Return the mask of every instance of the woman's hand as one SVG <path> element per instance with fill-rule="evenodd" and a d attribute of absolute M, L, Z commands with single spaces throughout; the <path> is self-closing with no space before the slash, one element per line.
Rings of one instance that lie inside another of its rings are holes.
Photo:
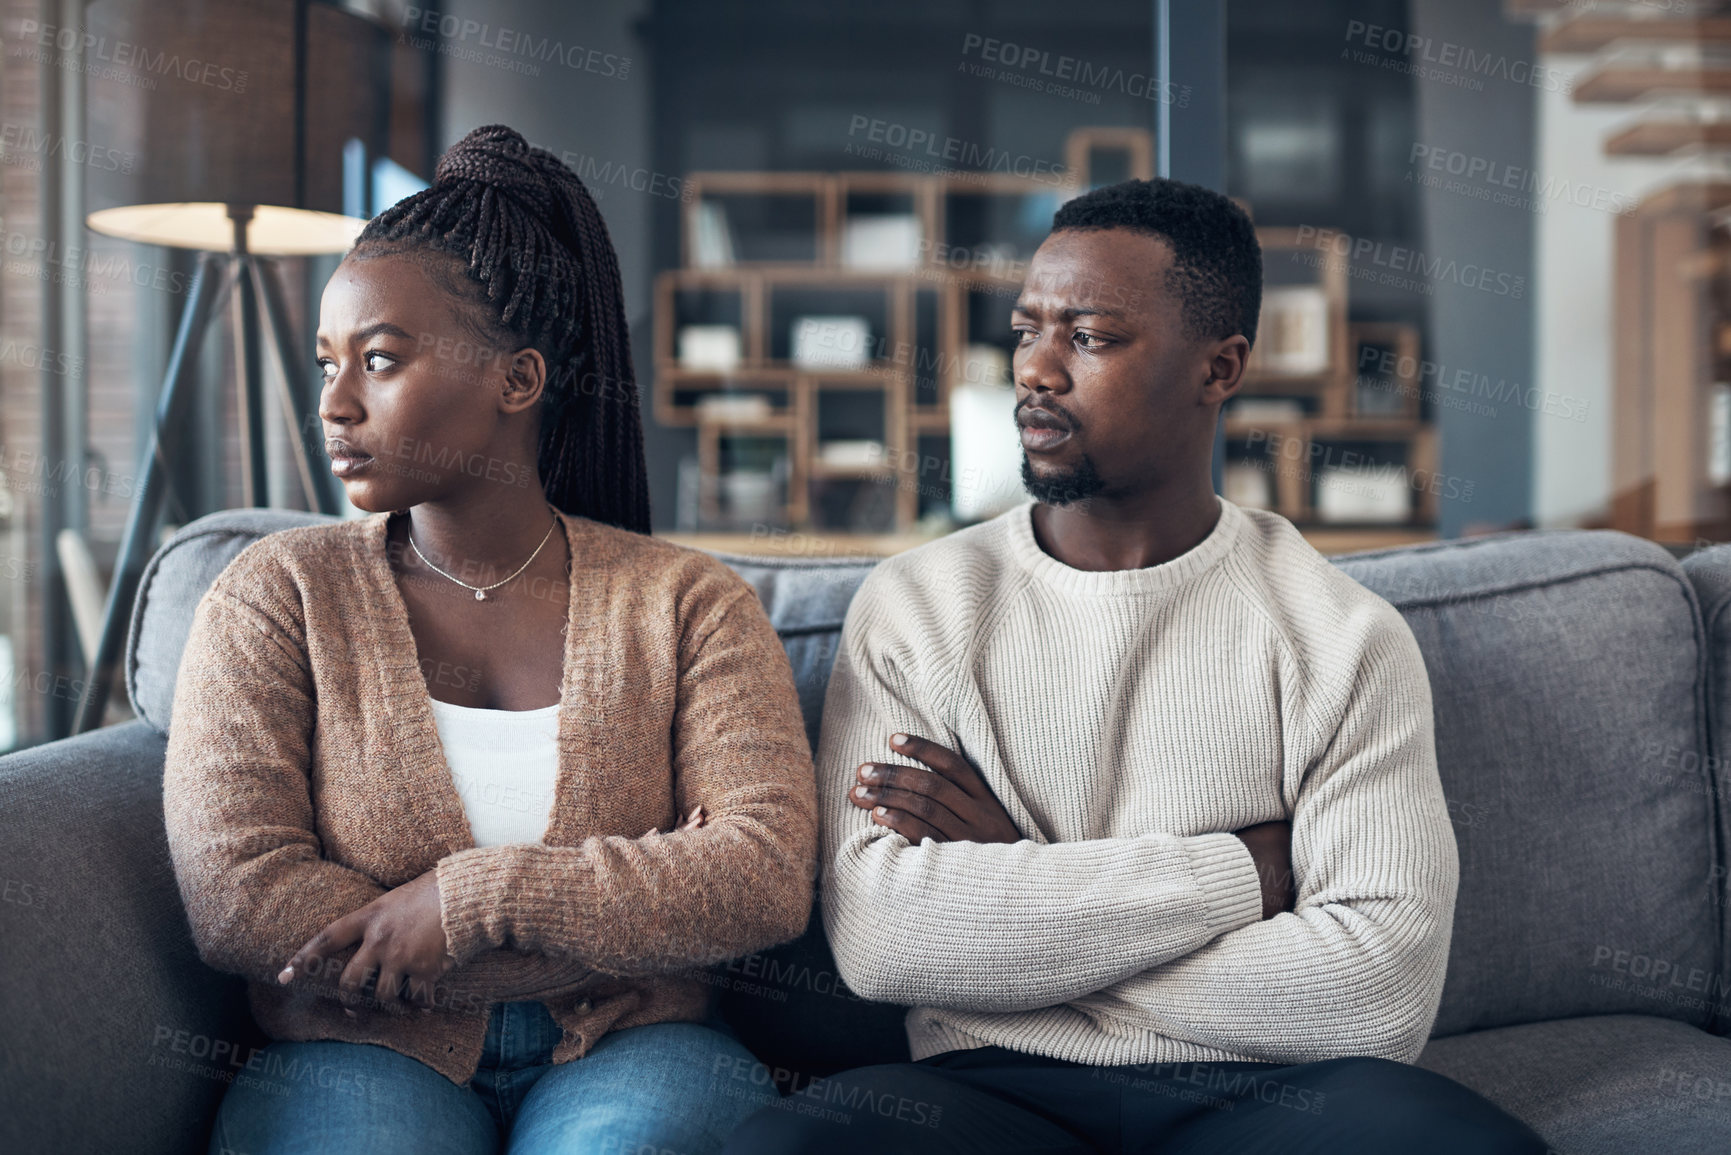
<path fill-rule="evenodd" d="M 300 948 L 278 976 L 279 984 L 293 983 L 297 975 L 353 945 L 360 944 L 337 983 L 337 995 L 349 1017 L 358 1017 L 353 1007 L 368 1000 L 367 987 L 376 974 L 375 1006 L 393 1012 L 405 1010 L 410 1002 L 428 1012 L 434 1008 L 434 983 L 456 963 L 447 952 L 436 868 L 384 894 L 363 907 L 331 923 Z M 401 997 L 406 984 L 408 1002 Z"/>

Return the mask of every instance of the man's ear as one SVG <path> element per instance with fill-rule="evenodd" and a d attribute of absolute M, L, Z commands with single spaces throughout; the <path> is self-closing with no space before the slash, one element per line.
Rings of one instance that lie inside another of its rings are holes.
<path fill-rule="evenodd" d="M 1250 349 L 1249 341 L 1242 335 L 1235 335 L 1213 343 L 1208 364 L 1209 375 L 1204 384 L 1200 403 L 1208 405 L 1221 404 L 1237 393 L 1242 385 Z"/>
<path fill-rule="evenodd" d="M 509 412 L 514 413 L 529 408 L 542 396 L 547 380 L 547 365 L 541 353 L 533 348 L 525 348 L 511 355 L 505 366 L 505 387 L 500 400 Z"/>

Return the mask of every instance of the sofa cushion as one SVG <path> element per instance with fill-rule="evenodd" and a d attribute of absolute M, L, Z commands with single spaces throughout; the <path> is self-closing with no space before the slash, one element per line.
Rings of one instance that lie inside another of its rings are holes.
<path fill-rule="evenodd" d="M 162 807 L 163 737 L 142 721 L 132 721 L 9 754 L 0 764 L 0 1058 L 0 1152 L 124 1151 L 152 1155 L 204 1150 L 221 1092 L 265 1040 L 249 1016 L 242 980 L 210 971 L 197 956 L 168 853 Z"/>
<path fill-rule="evenodd" d="M 125 683 L 135 714 L 164 736 L 168 733 L 177 671 L 197 605 L 208 588 L 233 558 L 250 543 L 267 533 L 336 519 L 303 511 L 246 508 L 213 513 L 183 526 L 152 557 L 143 572 L 131 612 L 124 664 Z"/>
<path fill-rule="evenodd" d="M 1702 750 L 1706 726 L 1701 704 L 1704 648 L 1693 590 L 1671 554 L 1652 543 L 1607 530 L 1496 535 L 1335 559 L 1341 569 L 1400 608 L 1422 649 L 1432 687 L 1438 759 L 1462 861 L 1449 970 L 1434 1036 L 1534 1021 L 1623 1012 L 1656 1015 L 1705 1026 L 1723 980 L 1719 909 L 1709 890 L 1716 859 L 1715 815 L 1704 793 L 1647 773 L 1653 747 Z"/>
<path fill-rule="evenodd" d="M 1417 1064 L 1465 1084 L 1532 1126 L 1560 1155 L 1627 1155 L 1637 1152 L 1662 1152 L 1666 1155 L 1720 1155 L 1731 1147 L 1731 1041 L 1677 1021 L 1640 1015 L 1613 1015 L 1560 1020 L 1480 1031 L 1431 1041 Z"/>

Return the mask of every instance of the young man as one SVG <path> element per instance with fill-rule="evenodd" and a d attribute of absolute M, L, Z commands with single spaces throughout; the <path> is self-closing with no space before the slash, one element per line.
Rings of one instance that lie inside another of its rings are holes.
<path fill-rule="evenodd" d="M 1544 1152 L 1536 1133 L 1465 1087 L 1415 1066 L 1440 1004 L 1459 866 L 1436 764 L 1429 682 L 1415 639 L 1396 610 L 1330 565 L 1281 517 L 1218 499 L 1210 485 L 1212 439 L 1222 404 L 1239 390 L 1260 309 L 1261 257 L 1250 220 L 1224 196 L 1172 181 L 1129 181 L 1069 201 L 1035 256 L 1014 311 L 1016 409 L 1031 504 L 880 564 L 852 601 L 829 687 L 818 754 L 825 924 L 842 978 L 862 997 L 907 1005 L 912 1062 L 845 1072 L 791 1109 L 765 1108 L 734 1134 L 732 1152 L 916 1152 Z"/>

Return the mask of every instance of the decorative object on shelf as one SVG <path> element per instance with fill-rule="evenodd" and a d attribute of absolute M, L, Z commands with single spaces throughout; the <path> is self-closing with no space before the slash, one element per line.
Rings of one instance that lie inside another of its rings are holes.
<path fill-rule="evenodd" d="M 1319 286 L 1279 286 L 1264 290 L 1258 333 L 1258 342 L 1263 368 L 1269 372 L 1296 375 L 1320 373 L 1330 368 L 1329 303 L 1327 292 Z"/>
<path fill-rule="evenodd" d="M 678 362 L 681 368 L 696 371 L 731 372 L 739 366 L 741 359 L 740 331 L 732 325 L 684 325 L 678 332 Z"/>
<path fill-rule="evenodd" d="M 722 392 L 706 394 L 698 400 L 696 407 L 700 422 L 745 424 L 769 421 L 773 415 L 773 407 L 769 398 L 763 394 Z"/>
<path fill-rule="evenodd" d="M 828 469 L 865 470 L 880 468 L 886 463 L 885 447 L 882 442 L 870 439 L 836 439 L 819 442 L 817 460 Z"/>
<path fill-rule="evenodd" d="M 1319 520 L 1329 523 L 1358 522 L 1402 523 L 1411 520 L 1411 489 L 1406 468 L 1400 465 L 1373 464 L 1328 466 L 1318 471 L 1316 482 L 1316 512 Z"/>
<path fill-rule="evenodd" d="M 734 249 L 731 232 L 724 207 L 715 201 L 698 201 L 694 208 L 694 234 L 692 238 L 692 258 L 694 266 L 700 268 L 725 268 L 734 265 Z"/>
<path fill-rule="evenodd" d="M 998 346 L 979 343 L 967 345 L 961 379 L 968 384 L 1004 387 L 1011 386 L 1009 355 Z"/>
<path fill-rule="evenodd" d="M 1266 464 L 1250 461 L 1235 461 L 1227 464 L 1224 471 L 1224 497 L 1236 505 L 1263 509 L 1270 508 L 1274 504 L 1272 484 Z"/>
<path fill-rule="evenodd" d="M 774 472 L 754 470 L 736 470 L 722 474 L 720 478 L 722 494 L 729 517 L 737 523 L 760 525 L 776 521 L 780 508 L 779 486 Z"/>
<path fill-rule="evenodd" d="M 1022 449 L 1014 418 L 1015 392 L 1009 386 L 963 382 L 951 387 L 950 405 L 951 511 L 957 521 L 968 522 L 991 518 L 1027 500 L 1021 481 Z"/>
<path fill-rule="evenodd" d="M 1293 398 L 1236 398 L 1228 403 L 1227 416 L 1236 421 L 1269 424 L 1294 422 L 1302 419 L 1305 415 L 1303 401 Z"/>
<path fill-rule="evenodd" d="M 869 361 L 870 330 L 868 318 L 852 315 L 807 315 L 795 318 L 792 328 L 792 361 L 800 369 L 865 369 Z"/>
<path fill-rule="evenodd" d="M 842 235 L 842 263 L 845 268 L 863 271 L 907 272 L 917 267 L 922 249 L 923 232 L 919 216 L 912 214 L 858 214 L 847 218 Z"/>

